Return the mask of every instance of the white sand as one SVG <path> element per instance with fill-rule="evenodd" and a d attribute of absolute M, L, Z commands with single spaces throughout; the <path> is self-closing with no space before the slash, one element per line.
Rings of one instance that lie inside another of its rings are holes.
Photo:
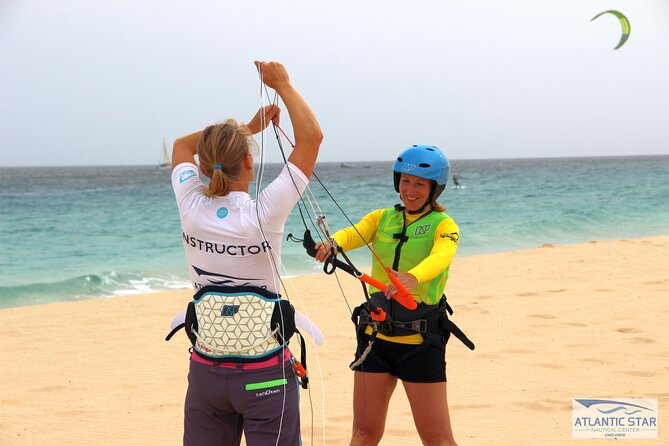
<path fill-rule="evenodd" d="M 647 397 L 659 400 L 659 438 L 655 440 L 620 440 L 626 445 L 669 444 L 669 256 L 669 236 L 625 241 L 596 242 L 567 246 L 550 246 L 514 253 L 455 258 L 447 291 L 456 322 L 478 346 L 473 353 L 452 337 L 448 347 L 448 395 L 454 432 L 460 445 L 523 445 L 608 444 L 610 440 L 571 440 L 571 398 Z M 0 310 L 0 445 L 181 445 L 183 404 L 188 363 L 188 341 L 182 333 L 170 342 L 164 341 L 172 316 L 183 308 L 190 295 L 185 291 L 107 299 L 100 299 Z M 315 444 L 324 445 L 323 418 L 327 445 L 348 445 L 351 425 L 352 373 L 347 367 L 354 353 L 354 334 L 349 312 L 334 277 L 319 275 L 289 280 L 290 301 L 317 324 L 327 339 L 318 349 L 309 341 L 310 392 L 302 391 L 303 445 Z M 392 400 L 383 445 L 420 445 L 406 399 L 399 385 Z M 339 274 L 350 306 L 361 302 L 360 286 L 354 279 Z"/>

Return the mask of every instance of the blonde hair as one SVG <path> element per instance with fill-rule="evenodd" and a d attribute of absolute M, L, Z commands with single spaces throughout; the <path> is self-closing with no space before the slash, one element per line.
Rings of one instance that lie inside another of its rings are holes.
<path fill-rule="evenodd" d="M 429 204 L 432 210 L 438 212 L 444 212 L 447 208 L 446 206 L 439 203 L 436 198 L 431 199 L 431 200 Z M 435 190 L 438 186 L 435 180 L 430 180 L 431 195 Z"/>
<path fill-rule="evenodd" d="M 209 186 L 203 191 L 206 196 L 226 196 L 230 191 L 230 181 L 237 179 L 240 173 L 242 162 L 247 155 L 253 152 L 253 141 L 247 126 L 232 119 L 228 119 L 222 123 L 211 125 L 204 129 L 200 138 L 197 149 L 201 171 L 211 179 Z"/>
<path fill-rule="evenodd" d="M 439 203 L 434 199 L 433 199 L 430 204 L 431 208 L 435 211 L 438 212 L 442 212 L 446 210 L 447 208 L 446 206 L 442 205 Z"/>

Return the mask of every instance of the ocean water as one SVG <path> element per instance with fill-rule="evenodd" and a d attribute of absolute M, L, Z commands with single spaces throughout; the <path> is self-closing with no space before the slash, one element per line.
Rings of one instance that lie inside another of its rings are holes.
<path fill-rule="evenodd" d="M 0 168 L 0 308 L 94 297 L 106 297 L 176 288 L 188 288 L 188 275 L 176 206 L 170 184 L 170 170 L 149 166 L 120 167 Z M 452 172 L 458 175 L 465 188 L 453 190 L 450 183 L 440 200 L 460 226 L 461 234 L 458 256 L 532 248 L 546 243 L 557 244 L 669 234 L 669 156 L 641 157 L 489 160 L 452 160 Z M 391 162 L 377 163 L 320 163 L 315 172 L 346 215 L 354 222 L 375 208 L 390 206 L 400 201 L 392 186 Z M 320 268 L 297 243 L 285 241 L 283 247 L 284 275 L 318 273 Z M 315 179 L 310 187 L 333 232 L 348 224 L 346 218 Z M 296 209 L 288 220 L 285 232 L 301 237 L 305 229 Z M 359 267 L 370 265 L 369 252 L 362 248 L 351 257 Z M 264 178 L 268 181 L 275 177 L 281 165 L 267 165 Z M 314 216 L 314 210 L 307 205 L 305 211 Z"/>

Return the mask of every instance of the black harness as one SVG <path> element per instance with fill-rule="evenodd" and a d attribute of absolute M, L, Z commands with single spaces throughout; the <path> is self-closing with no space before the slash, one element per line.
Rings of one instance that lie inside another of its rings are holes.
<path fill-rule="evenodd" d="M 356 336 L 360 347 L 355 359 L 350 367 L 353 369 L 363 362 L 378 334 L 391 337 L 409 335 L 418 333 L 422 335 L 424 341 L 406 354 L 395 360 L 396 365 L 433 345 L 443 351 L 449 339 L 452 334 L 471 350 L 475 350 L 475 345 L 454 322 L 450 320 L 448 316 L 453 314 L 453 310 L 447 302 L 444 295 L 437 305 L 418 304 L 416 310 L 410 310 L 387 299 L 384 293 L 378 292 L 371 295 L 370 302 L 366 302 L 354 309 L 352 316 L 352 320 L 356 328 Z M 377 307 L 385 310 L 386 318 L 382 321 L 376 320 L 371 316 Z M 363 336 L 367 327 L 371 327 L 372 333 L 367 346 L 363 347 L 364 341 Z M 392 312 L 393 316 L 391 318 L 391 307 L 395 307 Z"/>

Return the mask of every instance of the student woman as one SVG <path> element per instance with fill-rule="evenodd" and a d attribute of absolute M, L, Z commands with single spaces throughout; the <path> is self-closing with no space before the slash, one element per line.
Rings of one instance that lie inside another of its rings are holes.
<path fill-rule="evenodd" d="M 371 302 L 384 309 L 395 325 L 378 332 L 373 331 L 373 323 L 368 306 L 358 319 L 358 365 L 354 367 L 353 429 L 350 445 L 377 445 L 382 438 L 390 399 L 399 378 L 408 397 L 418 433 L 424 445 L 456 445 L 451 428 L 447 401 L 445 363 L 445 343 L 448 338 L 448 320 L 444 312 L 446 305 L 442 296 L 459 237 L 458 227 L 437 199 L 445 187 L 449 174 L 449 161 L 439 148 L 428 145 L 415 145 L 405 150 L 397 158 L 393 166 L 394 186 L 403 204 L 370 212 L 357 225 L 336 232 L 333 237 L 340 250 L 346 251 L 364 246 L 368 241 L 383 263 L 372 260 L 372 277 L 387 285 L 385 295 L 373 287 Z M 418 303 L 415 310 L 410 310 L 389 299 L 399 292 L 389 279 L 388 274 L 394 274 Z M 327 242 L 316 244 L 316 259 L 323 262 L 331 255 L 332 245 Z M 370 351 L 363 356 L 373 338 Z M 412 324 L 422 320 L 426 323 Z"/>

